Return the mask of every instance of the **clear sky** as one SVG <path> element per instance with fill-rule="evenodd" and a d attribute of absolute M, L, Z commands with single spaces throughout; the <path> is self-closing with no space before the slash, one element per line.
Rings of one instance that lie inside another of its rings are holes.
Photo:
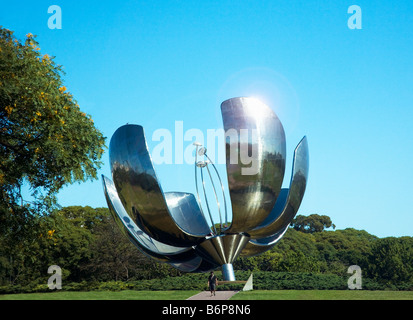
<path fill-rule="evenodd" d="M 175 121 L 182 121 L 184 132 L 193 128 L 203 130 L 222 128 L 220 105 L 223 100 L 239 96 L 258 96 L 275 111 L 284 125 L 287 139 L 287 169 L 284 186 L 289 184 L 293 150 L 303 136 L 307 135 L 310 152 L 310 169 L 308 186 L 299 214 L 308 215 L 314 213 L 329 215 L 339 230 L 349 227 L 365 230 L 380 237 L 412 235 L 413 223 L 412 195 L 413 171 L 413 141 L 411 132 L 413 121 L 413 1 L 364 1 L 360 0 L 292 1 L 261 0 L 257 1 L 153 1 L 8 1 L 0 0 L 0 25 L 14 31 L 21 40 L 30 32 L 36 35 L 43 53 L 55 56 L 55 61 L 64 66 L 66 87 L 73 93 L 83 111 L 91 115 L 96 125 L 109 140 L 117 128 L 127 123 L 141 124 L 145 129 L 150 150 L 159 142 L 151 141 L 152 133 L 159 129 L 166 129 L 175 134 Z M 69 186 L 59 194 L 59 203 L 64 206 L 75 205 L 106 206 L 100 180 Z M 185 163 L 155 166 L 164 191 L 194 191 L 193 165 Z M 62 11 L 62 29 L 49 29 L 48 20 L 52 15 L 47 12 L 50 5 L 59 5 Z M 362 29 L 350 29 L 348 7 L 355 4 L 362 9 Z M 109 156 L 107 151 L 103 158 L 104 165 L 98 173 L 110 177 Z M 185 140 L 184 149 L 191 143 Z"/>

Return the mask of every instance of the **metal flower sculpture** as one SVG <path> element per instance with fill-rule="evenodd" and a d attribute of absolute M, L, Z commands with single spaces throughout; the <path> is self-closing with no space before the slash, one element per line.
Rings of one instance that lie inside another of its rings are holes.
<path fill-rule="evenodd" d="M 143 127 L 136 125 L 126 125 L 119 128 L 112 137 L 109 149 L 113 182 L 102 175 L 105 195 L 110 210 L 117 223 L 132 243 L 146 255 L 160 262 L 165 262 L 184 272 L 206 272 L 222 266 L 224 280 L 231 281 L 235 280 L 232 264 L 240 255 L 246 257 L 260 254 L 272 248 L 283 236 L 299 208 L 306 188 L 309 164 L 307 138 L 303 138 L 295 149 L 291 181 L 288 189 L 281 188 L 285 172 L 286 150 L 284 129 L 276 114 L 266 105 L 252 98 L 233 98 L 223 102 L 221 108 L 226 136 L 226 166 L 232 211 L 232 221 L 228 222 L 227 207 L 224 195 L 224 203 L 219 203 L 217 189 L 212 185 L 218 206 L 219 223 L 214 223 L 206 195 L 204 174 L 212 179 L 211 172 L 217 176 L 224 194 L 224 189 L 217 170 L 203 147 L 196 143 L 195 175 L 197 190 L 197 195 L 181 192 L 163 192 L 156 175 L 146 142 Z M 252 153 L 256 150 L 254 170 L 238 160 L 243 156 L 242 152 Z M 197 178 L 200 171 L 206 209 L 201 203 Z M 198 161 L 198 156 L 206 159 Z M 209 212 L 209 217 L 203 214 Z"/>

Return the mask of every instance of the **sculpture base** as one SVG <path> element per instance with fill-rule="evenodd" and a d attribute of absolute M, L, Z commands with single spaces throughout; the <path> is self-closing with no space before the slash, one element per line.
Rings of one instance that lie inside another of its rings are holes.
<path fill-rule="evenodd" d="M 222 270 L 223 280 L 226 281 L 234 281 L 236 280 L 232 264 L 226 264 L 222 265 Z"/>

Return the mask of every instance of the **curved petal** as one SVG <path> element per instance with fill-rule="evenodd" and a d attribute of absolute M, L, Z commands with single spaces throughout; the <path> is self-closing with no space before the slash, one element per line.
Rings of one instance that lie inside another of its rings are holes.
<path fill-rule="evenodd" d="M 288 229 L 289 225 L 287 227 L 274 235 L 266 238 L 257 239 L 253 240 L 250 240 L 244 249 L 241 253 L 242 258 L 243 257 L 249 257 L 258 255 L 263 253 L 267 251 L 277 244 L 281 239 L 284 235 Z"/>
<path fill-rule="evenodd" d="M 210 263 L 210 262 L 205 260 L 200 257 L 197 257 L 197 260 L 192 261 L 188 263 L 189 262 L 183 263 L 169 263 L 170 265 L 183 272 L 189 272 L 193 273 L 200 272 L 207 272 L 215 269 L 219 266 L 218 265 Z"/>
<path fill-rule="evenodd" d="M 281 215 L 287 203 L 288 198 L 289 190 L 288 188 L 282 188 L 276 201 L 274 207 L 271 212 L 267 217 L 256 229 L 258 229 L 264 226 L 268 225 Z M 255 229 L 254 228 L 251 232 L 253 233 Z"/>
<path fill-rule="evenodd" d="M 284 176 L 286 147 L 285 146 L 285 135 L 283 127 L 277 116 L 270 108 L 254 98 L 233 98 L 223 102 L 221 106 L 224 127 L 226 134 L 226 163 L 228 182 L 233 214 L 232 224 L 227 233 L 247 232 L 258 226 L 268 215 L 271 211 L 279 194 Z"/>
<path fill-rule="evenodd" d="M 143 128 L 137 125 L 126 125 L 119 128 L 114 134 L 111 140 L 109 151 L 113 180 L 120 199 L 125 209 L 142 231 L 148 234 L 152 238 L 176 246 L 191 246 L 199 243 L 206 234 L 202 235 L 188 233 L 188 228 L 185 230 L 178 225 L 169 211 L 163 192 L 157 178 L 147 146 Z M 193 203 L 185 202 L 186 209 Z M 192 211 L 196 211 L 196 208 L 191 208 Z"/>
<path fill-rule="evenodd" d="M 290 187 L 285 205 L 280 213 L 279 211 L 280 206 L 275 206 L 274 208 L 275 212 L 270 214 L 275 218 L 270 222 L 268 222 L 249 232 L 252 239 L 263 238 L 276 234 L 288 226 L 297 213 L 302 201 L 305 191 L 307 182 L 309 166 L 309 159 L 307 138 L 305 136 L 300 142 L 296 148 L 294 154 L 292 178 L 291 177 Z"/>
<path fill-rule="evenodd" d="M 172 216 L 177 225 L 185 232 L 190 235 L 203 237 L 211 232 L 207 222 L 199 207 L 198 203 L 194 195 L 189 193 L 179 192 L 167 192 L 164 194 L 166 201 L 167 205 Z"/>
<path fill-rule="evenodd" d="M 160 262 L 179 263 L 194 263 L 194 259 L 200 259 L 196 254 L 194 249 L 191 247 L 188 248 L 176 247 L 159 242 L 151 238 L 139 229 L 137 225 L 132 221 L 123 206 L 119 198 L 115 187 L 112 181 L 106 177 L 102 175 L 104 191 L 109 209 L 115 221 L 122 231 L 137 248 L 146 255 Z M 200 261 L 198 261 L 197 268 Z"/>

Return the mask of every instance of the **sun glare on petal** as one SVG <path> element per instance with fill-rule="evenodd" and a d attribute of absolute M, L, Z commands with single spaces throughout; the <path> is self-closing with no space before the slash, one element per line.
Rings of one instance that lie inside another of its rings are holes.
<path fill-rule="evenodd" d="M 246 103 L 247 109 L 246 107 L 248 115 L 258 120 L 259 121 L 264 120 L 268 115 L 268 109 L 270 108 L 259 99 L 255 97 L 248 97 L 250 98 L 246 98 L 247 104 Z"/>

